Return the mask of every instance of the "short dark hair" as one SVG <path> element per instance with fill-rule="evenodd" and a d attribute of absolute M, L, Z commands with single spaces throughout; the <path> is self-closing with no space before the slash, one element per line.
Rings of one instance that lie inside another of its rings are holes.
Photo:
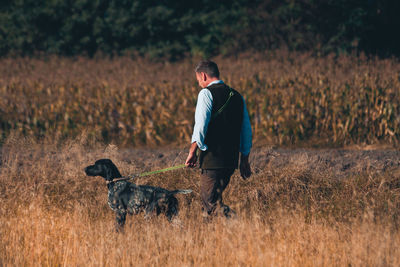
<path fill-rule="evenodd" d="M 195 72 L 198 73 L 204 72 L 205 73 L 209 76 L 219 78 L 220 73 L 217 65 L 215 62 L 208 60 L 203 60 L 198 63 L 195 69 Z"/>

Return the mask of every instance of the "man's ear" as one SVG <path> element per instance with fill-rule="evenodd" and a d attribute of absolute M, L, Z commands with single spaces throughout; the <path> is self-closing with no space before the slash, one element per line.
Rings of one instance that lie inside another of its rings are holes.
<path fill-rule="evenodd" d="M 205 72 L 201 72 L 201 77 L 202 81 L 207 81 L 208 77 L 208 76 Z"/>

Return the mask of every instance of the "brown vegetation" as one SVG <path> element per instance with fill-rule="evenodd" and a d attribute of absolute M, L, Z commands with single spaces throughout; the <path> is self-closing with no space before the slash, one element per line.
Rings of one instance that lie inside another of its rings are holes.
<path fill-rule="evenodd" d="M 37 138 L 65 139 L 77 136 L 84 131 L 100 140 L 116 143 L 123 146 L 179 144 L 188 142 L 192 130 L 194 109 L 199 88 L 195 81 L 193 70 L 197 60 L 189 59 L 175 63 L 155 63 L 140 58 L 88 59 L 78 57 L 74 59 L 51 57 L 47 59 L 0 59 L 0 129 L 3 140 L 13 131 Z M 306 53 L 292 53 L 277 51 L 268 53 L 234 58 L 215 58 L 221 69 L 222 79 L 245 95 L 253 126 L 255 139 L 271 144 L 327 146 L 339 146 L 349 144 L 372 144 L 383 143 L 395 145 L 399 144 L 400 82 L 400 63 L 394 59 L 368 59 L 362 56 L 338 56 L 316 57 Z"/>
<path fill-rule="evenodd" d="M 123 174 L 128 174 L 157 169 L 182 163 L 188 148 L 174 149 L 120 149 L 114 145 L 102 145 L 82 134 L 77 140 L 55 144 L 48 141 L 40 143 L 14 134 L 7 139 L 2 149 L 0 175 L 0 265 L 89 266 L 147 266 L 151 265 L 174 266 L 223 266 L 228 265 L 263 266 L 267 265 L 280 266 L 398 266 L 400 262 L 399 253 L 400 241 L 399 220 L 400 210 L 399 171 L 400 153 L 396 151 L 378 151 L 374 152 L 342 151 L 281 150 L 264 147 L 255 148 L 250 156 L 254 173 L 250 180 L 244 182 L 236 172 L 225 194 L 225 202 L 238 212 L 237 218 L 230 220 L 216 219 L 210 223 L 203 222 L 198 191 L 199 170 L 183 169 L 162 174 L 138 178 L 135 183 L 161 186 L 169 189 L 186 188 L 194 189 L 194 193 L 179 197 L 181 210 L 178 221 L 171 224 L 162 216 L 147 220 L 141 215 L 128 217 L 125 232 L 118 235 L 114 230 L 114 215 L 107 205 L 107 190 L 103 178 L 85 176 L 82 168 L 100 158 L 111 158 Z"/>
<path fill-rule="evenodd" d="M 139 178 L 134 182 L 174 189 L 194 189 L 192 194 L 179 196 L 181 212 L 178 219 L 172 225 L 162 216 L 147 220 L 141 215 L 128 217 L 125 232 L 119 235 L 114 228 L 114 215 L 107 205 L 107 188 L 102 178 L 85 176 L 82 168 L 101 158 L 112 158 L 124 175 L 165 168 L 183 163 L 188 149 L 180 146 L 189 143 L 198 88 L 192 71 L 197 60 L 191 59 L 175 63 L 156 63 L 141 59 L 120 58 L 110 59 L 63 58 L 55 57 L 44 59 L 0 59 L 0 131 L 1 135 L 0 166 L 0 265 L 29 266 L 155 266 L 266 266 L 400 266 L 400 235 L 399 226 L 400 204 L 400 154 L 397 150 L 365 151 L 284 149 L 270 148 L 266 144 L 326 146 L 385 144 L 390 147 L 399 143 L 400 63 L 394 59 L 367 59 L 362 56 L 331 56 L 320 58 L 305 54 L 278 51 L 265 54 L 216 59 L 220 66 L 223 80 L 244 94 L 251 117 L 255 143 L 250 159 L 254 173 L 250 180 L 244 182 L 236 172 L 224 195 L 226 203 L 237 211 L 237 219 L 227 220 L 218 218 L 208 223 L 203 221 L 198 188 L 199 170 L 184 169 Z M 155 145 L 169 145 L 169 148 L 155 148 Z"/>

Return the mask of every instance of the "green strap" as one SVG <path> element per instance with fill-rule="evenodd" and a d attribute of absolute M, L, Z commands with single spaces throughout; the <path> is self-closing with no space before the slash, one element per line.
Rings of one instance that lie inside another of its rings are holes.
<path fill-rule="evenodd" d="M 231 98 L 234 94 L 234 93 L 232 89 L 230 89 L 229 97 L 228 98 L 224 105 L 215 113 L 213 114 L 212 119 L 216 118 L 219 114 L 220 115 L 227 106 L 229 103 Z"/>
<path fill-rule="evenodd" d="M 149 175 L 154 174 L 160 173 L 172 170 L 181 169 L 179 168 L 184 168 L 185 166 L 185 164 L 183 164 L 175 166 L 162 169 L 154 171 L 145 172 L 137 175 L 134 177 L 141 177 Z"/>
<path fill-rule="evenodd" d="M 164 172 L 172 170 L 180 169 L 185 167 L 185 164 L 180 164 L 182 165 L 179 165 L 162 169 L 159 170 L 146 172 L 138 174 L 133 174 L 129 175 L 126 177 L 121 178 L 120 180 L 128 180 L 133 179 L 137 177 L 141 177 Z"/>

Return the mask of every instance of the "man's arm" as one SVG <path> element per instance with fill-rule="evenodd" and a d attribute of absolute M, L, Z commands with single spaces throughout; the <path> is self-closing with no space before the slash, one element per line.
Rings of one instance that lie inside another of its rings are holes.
<path fill-rule="evenodd" d="M 208 149 L 207 145 L 204 142 L 205 137 L 210 119 L 211 119 L 212 103 L 213 100 L 211 92 L 207 89 L 202 89 L 199 93 L 196 107 L 195 116 L 195 123 L 192 138 L 192 143 L 189 152 L 189 154 L 186 160 L 185 165 L 188 167 L 195 167 L 196 165 L 197 157 L 196 153 L 198 148 L 203 151 Z"/>

